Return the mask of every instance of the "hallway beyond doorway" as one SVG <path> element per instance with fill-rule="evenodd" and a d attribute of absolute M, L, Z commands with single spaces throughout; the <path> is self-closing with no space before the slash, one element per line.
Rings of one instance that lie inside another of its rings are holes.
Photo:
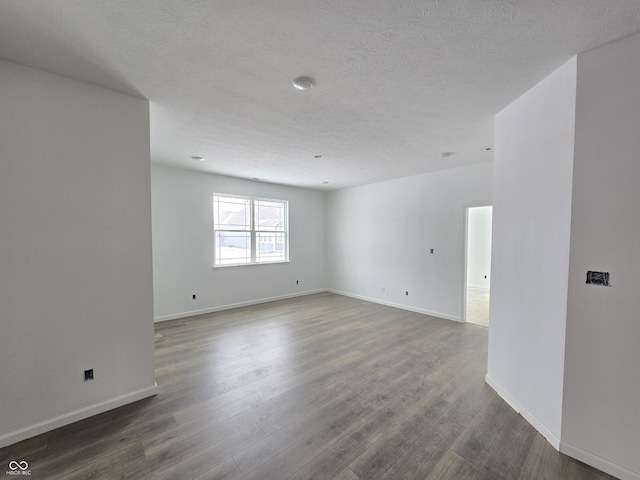
<path fill-rule="evenodd" d="M 467 287 L 467 302 L 466 321 L 468 322 L 487 327 L 489 326 L 489 314 L 490 294 L 489 290 Z"/>

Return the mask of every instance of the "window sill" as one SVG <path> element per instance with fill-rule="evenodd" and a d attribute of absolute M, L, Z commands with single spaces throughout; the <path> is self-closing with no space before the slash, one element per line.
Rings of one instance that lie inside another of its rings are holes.
<path fill-rule="evenodd" d="M 291 262 L 288 259 L 283 261 L 264 262 L 254 263 L 242 263 L 236 264 L 214 265 L 211 267 L 214 269 L 221 269 L 237 267 L 246 267 L 257 266 L 276 265 L 287 264 Z"/>

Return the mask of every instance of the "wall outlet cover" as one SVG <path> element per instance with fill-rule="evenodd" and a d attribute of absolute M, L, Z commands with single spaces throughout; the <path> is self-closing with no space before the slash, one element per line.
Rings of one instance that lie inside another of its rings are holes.
<path fill-rule="evenodd" d="M 586 284 L 592 285 L 603 286 L 610 286 L 610 276 L 609 272 L 604 272 L 588 271 L 586 277 Z"/>

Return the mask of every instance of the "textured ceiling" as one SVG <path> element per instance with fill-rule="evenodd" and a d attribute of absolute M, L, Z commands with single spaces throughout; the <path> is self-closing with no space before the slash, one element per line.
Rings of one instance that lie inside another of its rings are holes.
<path fill-rule="evenodd" d="M 640 3 L 636 0 L 310 0 L 108 0 L 1 0 L 0 5 L 0 58 L 148 98 L 151 103 L 151 150 L 153 163 L 320 189 L 335 189 L 491 160 L 492 116 L 575 54 L 640 30 Z M 317 86 L 310 92 L 295 91 L 290 82 L 300 74 L 315 77 Z M 453 157 L 439 158 L 442 151 L 458 152 Z M 205 156 L 206 162 L 193 162 L 192 155 Z"/>

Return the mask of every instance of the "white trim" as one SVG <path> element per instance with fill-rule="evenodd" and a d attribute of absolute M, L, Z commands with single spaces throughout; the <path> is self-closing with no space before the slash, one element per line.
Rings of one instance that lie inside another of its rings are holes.
<path fill-rule="evenodd" d="M 566 455 L 584 463 L 623 480 L 640 480 L 640 474 L 632 471 L 622 466 L 588 451 L 582 449 L 565 441 L 562 441 L 554 434 L 534 415 L 521 405 L 519 401 L 506 392 L 503 388 L 488 375 L 486 375 L 485 380 L 498 394 L 502 398 L 517 412 L 523 416 L 556 450 Z"/>
<path fill-rule="evenodd" d="M 608 460 L 593 453 L 582 449 L 581 448 L 564 441 L 562 441 L 560 445 L 560 452 L 584 463 L 623 480 L 640 480 L 640 474 Z"/>
<path fill-rule="evenodd" d="M 463 259 L 462 283 L 461 306 L 461 315 L 459 321 L 463 323 L 467 323 L 467 290 L 469 287 L 474 288 L 478 288 L 468 284 L 468 240 L 469 210 L 472 208 L 493 207 L 492 203 L 476 202 L 472 202 L 463 204 L 463 227 L 464 237 L 462 257 Z"/>
<path fill-rule="evenodd" d="M 519 401 L 512 396 L 487 374 L 485 377 L 485 382 L 495 390 L 501 398 L 515 410 L 519 414 L 529 422 L 556 450 L 560 451 L 560 438 L 555 434 L 541 421 L 532 413 L 525 408 Z"/>
<path fill-rule="evenodd" d="M 450 315 L 438 312 L 422 309 L 409 306 L 381 300 L 374 298 L 363 296 L 332 289 L 328 289 L 325 291 L 345 296 L 367 301 L 392 307 L 423 314 L 453 321 L 460 322 L 460 317 Z"/>
<path fill-rule="evenodd" d="M 466 204 L 463 207 L 463 234 L 464 236 L 462 258 L 463 259 L 462 266 L 462 284 L 460 316 L 460 322 L 465 323 L 467 322 L 467 295 L 468 281 L 467 277 L 468 271 L 468 235 L 469 213 L 469 209 L 475 206 Z"/>
<path fill-rule="evenodd" d="M 0 448 L 4 447 L 58 428 L 96 415 L 122 406 L 157 394 L 158 390 L 157 383 L 154 386 L 139 390 L 105 401 L 61 415 L 15 431 L 4 435 L 0 436 Z"/>
<path fill-rule="evenodd" d="M 235 264 L 212 265 L 212 269 L 221 269 L 237 267 L 257 266 L 270 265 L 286 264 L 290 263 L 290 260 L 281 260 L 283 261 L 260 262 L 239 263 Z"/>
<path fill-rule="evenodd" d="M 207 308 L 154 317 L 154 322 L 160 322 L 189 317 L 206 314 L 242 307 L 265 303 L 280 300 L 319 293 L 326 292 L 326 289 L 316 289 L 318 290 L 313 290 L 278 296 L 259 299 Z"/>
<path fill-rule="evenodd" d="M 319 293 L 328 292 L 371 302 L 436 317 L 453 321 L 460 322 L 460 318 L 458 317 L 442 313 L 384 301 L 373 298 L 332 289 L 318 289 L 308 291 L 247 301 L 202 309 L 161 316 L 154 317 L 154 322 L 160 322 L 183 318 L 212 313 L 237 308 L 265 303 L 291 298 Z"/>

